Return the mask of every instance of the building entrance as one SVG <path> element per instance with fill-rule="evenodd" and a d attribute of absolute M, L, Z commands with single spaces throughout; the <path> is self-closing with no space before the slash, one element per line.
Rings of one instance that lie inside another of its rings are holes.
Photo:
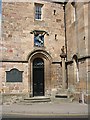
<path fill-rule="evenodd" d="M 36 96 L 44 96 L 44 63 L 43 59 L 39 58 L 35 58 L 33 61 L 33 97 Z"/>

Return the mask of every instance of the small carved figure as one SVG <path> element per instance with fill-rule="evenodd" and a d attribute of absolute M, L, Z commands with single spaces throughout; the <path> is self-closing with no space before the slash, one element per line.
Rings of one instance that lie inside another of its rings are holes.
<path fill-rule="evenodd" d="M 62 53 L 65 53 L 64 48 L 64 47 L 63 45 L 61 49 Z"/>
<path fill-rule="evenodd" d="M 62 46 L 61 51 L 60 57 L 62 58 L 66 58 L 66 54 L 64 50 L 64 46 Z"/>

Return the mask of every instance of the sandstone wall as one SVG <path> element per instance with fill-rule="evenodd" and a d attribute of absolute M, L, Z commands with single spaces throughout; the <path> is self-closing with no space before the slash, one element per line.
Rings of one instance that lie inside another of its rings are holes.
<path fill-rule="evenodd" d="M 75 54 L 79 56 L 77 57 L 81 57 L 87 55 L 88 55 L 87 48 L 88 50 L 88 4 L 80 3 L 77 2 L 75 5 L 75 7 L 72 6 L 71 3 L 68 3 L 66 6 L 66 20 L 67 36 L 67 46 L 68 56 L 68 60 L 70 60 L 73 56 Z M 72 13 L 73 15 L 75 10 L 75 19 L 76 20 L 72 21 Z"/>
<path fill-rule="evenodd" d="M 70 3 L 69 2 L 66 6 L 66 26 L 67 42 L 67 57 L 68 61 L 72 61 L 72 62 L 71 66 L 69 63 L 68 68 L 68 76 L 69 86 L 72 85 L 74 85 L 74 87 L 76 90 L 77 91 L 83 91 L 87 92 L 87 88 L 88 82 L 87 83 L 88 78 L 87 73 L 88 75 L 88 60 L 87 56 L 89 55 L 88 50 L 88 39 L 89 41 L 88 36 L 88 12 L 89 14 L 88 7 L 88 3 L 80 2 L 78 3 L 77 1 L 74 6 Z M 76 72 L 74 67 L 75 65 L 74 66 L 73 56 L 76 55 L 77 57 L 78 66 L 78 70 L 79 82 L 76 82 L 75 77 Z M 74 16 L 75 17 L 73 21 L 72 18 Z M 74 15 L 72 16 L 72 13 Z"/>
<path fill-rule="evenodd" d="M 35 17 L 35 10 L 34 12 L 35 6 L 34 1 L 30 0 L 32 1 L 26 2 L 3 2 L 2 5 L 2 41 L 1 46 L 2 50 L 0 49 L 2 53 L 1 57 L 0 55 L 0 60 L 2 60 L 3 61 L 1 70 L 2 72 L 2 88 L 3 92 L 8 93 L 22 93 L 33 92 L 32 87 L 32 80 L 33 82 L 32 73 L 33 75 L 32 67 L 32 63 L 31 59 L 34 59 L 36 57 L 40 57 L 44 59 L 45 63 L 45 85 L 46 83 L 45 90 L 45 94 L 49 94 L 52 89 L 56 87 L 59 88 L 62 83 L 61 84 L 62 79 L 61 72 L 61 67 L 57 65 L 52 65 L 50 64 L 54 61 L 61 61 L 60 56 L 61 47 L 64 45 L 65 38 L 64 37 L 64 15 L 63 6 L 60 4 L 42 1 L 35 1 L 35 3 L 38 3 L 43 4 L 43 19 L 41 20 L 35 20 L 34 15 Z M 13 69 L 13 68 L 17 68 L 19 70 L 23 71 L 23 81 L 20 83 L 12 83 L 6 82 L 6 71 Z M 44 47 L 39 48 L 34 46 L 34 35 L 29 33 L 34 30 L 43 30 L 48 32 L 49 36 L 45 35 L 44 42 Z M 47 54 L 43 55 L 46 53 L 52 58 L 48 61 L 49 58 L 45 58 Z M 29 59 L 30 56 L 33 51 L 34 55 L 35 53 L 34 58 L 33 57 Z M 55 16 L 54 14 L 54 10 L 56 10 Z M 56 40 L 55 38 L 55 34 L 57 34 Z M 34 53 L 34 51 L 39 51 L 41 52 L 36 52 Z"/>
<path fill-rule="evenodd" d="M 44 30 L 48 32 L 49 34 L 49 36 L 45 35 L 44 45 L 44 49 L 52 56 L 54 62 L 55 61 L 59 61 L 60 59 L 59 55 L 60 53 L 61 46 L 64 45 L 64 19 L 63 9 L 62 5 L 53 3 L 41 2 L 37 2 L 43 4 L 43 19 L 41 20 L 35 20 L 34 17 L 35 16 L 34 11 L 34 7 L 35 7 L 33 2 L 26 2 L 28 3 L 22 2 L 16 2 L 8 3 L 10 2 L 4 3 L 3 1 L 2 6 L 2 12 L 3 16 L 2 20 L 3 38 L 2 47 L 3 45 L 2 51 L 3 57 L 2 55 L 3 60 L 20 60 L 24 61 L 27 60 L 27 56 L 35 49 L 37 49 L 38 48 L 34 47 L 34 36 L 31 34 L 29 33 L 33 30 Z M 56 14 L 54 16 L 54 9 L 56 10 Z M 55 38 L 55 34 L 57 34 L 57 37 L 55 41 Z"/>

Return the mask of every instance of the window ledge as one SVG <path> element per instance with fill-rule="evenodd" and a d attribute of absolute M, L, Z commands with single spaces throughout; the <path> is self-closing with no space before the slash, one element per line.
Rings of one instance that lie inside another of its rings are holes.
<path fill-rule="evenodd" d="M 45 49 L 45 46 L 34 46 L 35 49 Z"/>
<path fill-rule="evenodd" d="M 39 19 L 34 19 L 34 21 L 43 22 L 45 20 Z"/>

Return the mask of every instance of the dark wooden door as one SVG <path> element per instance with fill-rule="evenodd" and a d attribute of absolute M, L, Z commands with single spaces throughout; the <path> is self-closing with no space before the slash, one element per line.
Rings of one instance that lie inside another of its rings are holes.
<path fill-rule="evenodd" d="M 44 96 L 44 61 L 40 58 L 36 58 L 35 60 L 34 58 L 33 65 L 33 96 Z"/>

